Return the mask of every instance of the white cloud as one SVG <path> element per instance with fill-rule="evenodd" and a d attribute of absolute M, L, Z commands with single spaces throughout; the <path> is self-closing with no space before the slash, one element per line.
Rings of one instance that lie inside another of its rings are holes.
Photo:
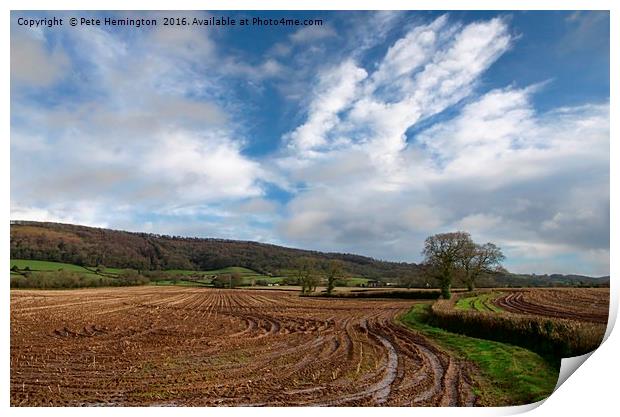
<path fill-rule="evenodd" d="M 457 229 L 462 230 L 474 230 L 479 233 L 482 232 L 487 232 L 500 225 L 503 219 L 498 216 L 483 213 L 479 213 L 466 216 L 457 222 Z"/>
<path fill-rule="evenodd" d="M 406 12 L 401 10 L 380 10 L 372 12 L 357 15 L 353 20 L 352 30 L 348 37 L 349 47 L 353 56 L 361 56 L 368 50 L 382 44 L 393 31 L 407 25 L 403 21 L 406 16 Z"/>
<path fill-rule="evenodd" d="M 367 77 L 366 71 L 356 66 L 353 61 L 347 60 L 336 68 L 322 74 L 309 108 L 307 121 L 285 137 L 296 150 L 305 151 L 327 144 L 325 134 L 336 127 L 340 120 L 338 114 L 349 106 L 356 93 L 359 82 Z"/>
<path fill-rule="evenodd" d="M 387 84 L 398 83 L 403 83 L 403 77 L 407 77 L 411 76 L 413 72 L 431 60 L 439 47 L 457 28 L 447 28 L 447 16 L 443 15 L 427 25 L 417 26 L 407 33 L 404 37 L 399 39 L 389 48 L 378 69 L 372 76 L 371 90 L 375 90 Z"/>
<path fill-rule="evenodd" d="M 405 208 L 403 215 L 403 223 L 408 229 L 431 233 L 441 227 L 444 223 L 443 216 L 445 216 L 445 210 L 440 207 L 433 207 L 423 204 L 415 204 L 414 204 Z"/>
<path fill-rule="evenodd" d="M 357 81 L 357 87 L 340 96 L 337 106 L 320 106 L 319 94 L 309 103 L 307 120 L 285 137 L 292 151 L 278 162 L 290 180 L 304 185 L 288 205 L 289 217 L 281 223 L 281 233 L 291 240 L 307 246 L 335 250 L 355 250 L 383 258 L 418 259 L 422 241 L 428 234 L 459 229 L 469 230 L 477 240 L 498 242 L 512 259 L 555 259 L 570 253 L 580 253 L 585 265 L 580 270 L 605 271 L 604 256 L 585 256 L 592 251 L 600 254 L 608 245 L 609 211 L 608 180 L 609 150 L 609 109 L 606 103 L 556 109 L 539 114 L 532 104 L 532 96 L 546 87 L 544 83 L 525 88 L 505 87 L 477 96 L 474 91 L 484 71 L 511 47 L 512 39 L 502 18 L 465 25 L 450 24 L 445 16 L 427 25 L 415 27 L 390 47 L 375 71 Z M 411 126 L 458 104 L 456 116 L 440 117 L 430 127 L 407 139 L 406 132 Z M 342 67 L 334 67 L 327 71 L 335 80 Z M 578 191 L 596 184 L 587 196 Z M 568 272 L 575 266 L 565 264 L 559 271 Z M 349 68 L 362 69 L 353 61 L 348 61 Z M 319 80 L 314 91 L 323 91 Z M 550 261 L 550 268 L 562 265 Z M 541 266 L 538 272 L 551 272 Z"/>
<path fill-rule="evenodd" d="M 138 162 L 137 167 L 143 170 L 146 177 L 169 184 L 169 189 L 174 191 L 174 201 L 211 201 L 223 198 L 236 198 L 261 195 L 261 189 L 256 185 L 256 180 L 260 175 L 260 168 L 258 164 L 243 157 L 240 153 L 239 145 L 222 134 L 214 133 L 202 136 L 179 132 L 166 132 L 144 156 L 144 163 Z"/>
<path fill-rule="evenodd" d="M 396 163 L 397 154 L 405 148 L 405 131 L 422 118 L 430 116 L 457 102 L 471 92 L 472 83 L 485 70 L 509 47 L 510 39 L 504 22 L 500 19 L 474 23 L 464 27 L 456 26 L 446 27 L 446 17 L 442 16 L 428 25 L 414 28 L 390 48 L 376 71 L 368 76 L 352 59 L 323 73 L 316 87 L 313 99 L 308 107 L 307 121 L 285 137 L 297 149 L 307 151 L 304 155 L 312 155 L 312 149 L 329 146 L 334 147 L 352 144 L 362 145 L 379 166 L 387 166 Z"/>
<path fill-rule="evenodd" d="M 55 62 L 62 62 L 64 70 L 73 74 L 71 95 L 57 94 L 54 106 L 43 106 L 24 97 L 17 97 L 12 104 L 15 117 L 12 128 L 11 154 L 13 217 L 70 220 L 88 224 L 127 223 L 132 216 L 138 217 L 147 213 L 162 215 L 187 208 L 260 196 L 264 193 L 259 183 L 263 171 L 257 163 L 244 155 L 245 140 L 241 133 L 243 126 L 234 115 L 235 107 L 222 92 L 226 91 L 218 71 L 211 77 L 205 76 L 219 53 L 205 31 L 162 29 L 148 30 L 129 36 L 95 27 L 78 31 L 68 30 L 62 34 L 43 32 L 40 37 L 23 40 L 24 34 L 13 37 L 12 50 L 24 43 L 40 55 L 37 70 L 44 69 L 50 73 L 48 82 L 57 79 Z M 267 60 L 260 71 L 273 75 L 280 70 L 276 61 Z M 120 200 L 128 206 L 125 215 L 106 208 L 118 206 Z M 44 47 L 56 35 L 64 40 L 56 48 Z M 72 48 L 72 63 L 60 45 Z M 26 62 L 18 56 L 15 65 Z"/>
<path fill-rule="evenodd" d="M 319 26 L 307 26 L 302 28 L 298 30 L 294 33 L 290 35 L 290 40 L 294 43 L 308 43 L 332 37 L 337 36 L 335 31 L 330 25 L 326 24 Z"/>
<path fill-rule="evenodd" d="M 50 86 L 64 78 L 67 74 L 69 64 L 69 60 L 67 56 L 61 49 L 48 45 L 41 33 L 25 29 L 23 30 L 16 30 L 11 32 L 11 80 L 19 85 L 25 85 L 35 87 L 46 87 Z"/>
<path fill-rule="evenodd" d="M 511 44 L 505 23 L 500 19 L 473 23 L 467 26 L 448 25 L 446 16 L 442 16 L 429 24 L 415 27 L 391 46 L 376 70 L 369 75 L 351 59 L 338 66 L 326 70 L 319 79 L 308 107 L 306 121 L 284 137 L 298 160 L 313 157 L 325 165 L 325 160 L 337 160 L 344 155 L 338 149 L 367 153 L 371 161 L 371 168 L 365 160 L 365 170 L 376 173 L 374 183 L 378 188 L 397 190 L 404 179 L 402 152 L 406 149 L 405 131 L 424 117 L 428 117 L 443 110 L 469 94 L 475 81 Z"/>
<path fill-rule="evenodd" d="M 76 224 L 84 225 L 94 227 L 108 227 L 107 223 L 101 221 L 100 213 L 98 213 L 99 207 L 95 204 L 90 204 L 86 202 L 70 203 L 49 206 L 45 208 L 37 207 L 23 206 L 11 203 L 11 219 L 20 220 L 27 220 Z"/>
<path fill-rule="evenodd" d="M 231 57 L 223 58 L 219 64 L 220 70 L 224 73 L 235 76 L 245 78 L 252 82 L 275 78 L 280 78 L 284 77 L 290 73 L 287 67 L 274 58 L 268 58 L 261 62 L 256 64 L 246 62 L 246 61 Z"/>
<path fill-rule="evenodd" d="M 437 169 L 447 178 L 458 177 L 462 180 L 475 181 L 478 186 L 489 190 L 509 184 L 582 169 L 584 165 L 605 166 L 609 161 L 608 148 L 609 135 L 608 104 L 554 110 L 544 115 L 536 115 L 530 101 L 530 96 L 534 90 L 527 88 L 521 90 L 509 89 L 492 91 L 464 107 L 459 116 L 445 123 L 440 123 L 421 133 L 416 140 L 432 152 Z"/>

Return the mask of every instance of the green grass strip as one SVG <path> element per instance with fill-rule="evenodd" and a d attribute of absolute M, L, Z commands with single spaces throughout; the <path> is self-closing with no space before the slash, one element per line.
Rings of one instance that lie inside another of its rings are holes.
<path fill-rule="evenodd" d="M 77 265 L 57 262 L 43 261 L 33 260 L 11 259 L 11 267 L 16 266 L 23 271 L 28 267 L 32 271 L 39 271 L 43 272 L 48 271 L 57 271 L 61 269 L 67 271 L 84 272 L 88 272 L 82 267 Z"/>
<path fill-rule="evenodd" d="M 550 396 L 557 382 L 559 371 L 537 354 L 526 349 L 508 344 L 465 336 L 456 334 L 427 324 L 426 319 L 429 313 L 430 304 L 415 304 L 409 312 L 399 318 L 402 323 L 433 340 L 440 346 L 458 357 L 473 362 L 480 370 L 479 386 L 476 393 L 480 398 L 482 404 L 490 406 L 498 406 L 521 405 L 536 402 Z"/>
<path fill-rule="evenodd" d="M 463 297 L 458 300 L 456 304 L 456 309 L 465 310 L 487 311 L 498 312 L 498 313 L 503 311 L 501 308 L 493 304 L 493 300 L 502 294 L 495 292 L 489 292 L 491 293 L 486 293 L 468 297 Z"/>

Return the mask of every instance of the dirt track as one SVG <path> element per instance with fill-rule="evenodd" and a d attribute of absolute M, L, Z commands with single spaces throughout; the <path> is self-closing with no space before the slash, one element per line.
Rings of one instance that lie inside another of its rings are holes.
<path fill-rule="evenodd" d="M 408 310 L 412 301 L 307 299 L 285 292 L 142 287 L 132 288 L 62 291 L 11 291 L 11 405 L 97 405 L 262 406 L 302 406 L 306 405 L 343 406 L 474 405 L 475 399 L 471 385 L 469 365 L 449 356 L 430 341 L 394 322 L 394 317 Z"/>
<path fill-rule="evenodd" d="M 599 323 L 607 323 L 609 311 L 609 289 L 580 288 L 578 289 L 529 289 L 510 292 L 494 300 L 494 304 L 505 310 L 515 313 L 529 314 Z"/>

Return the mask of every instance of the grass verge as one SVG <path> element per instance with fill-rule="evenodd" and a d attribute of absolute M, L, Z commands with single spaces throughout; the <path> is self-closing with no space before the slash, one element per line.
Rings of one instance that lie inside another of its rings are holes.
<path fill-rule="evenodd" d="M 489 406 L 498 406 L 521 405 L 536 402 L 547 397 L 552 393 L 558 378 L 559 370 L 536 353 L 513 345 L 460 335 L 426 324 L 430 306 L 426 304 L 415 304 L 409 312 L 399 318 L 402 323 L 436 342 L 440 346 L 455 355 L 474 363 L 480 371 L 479 386 L 476 390 L 482 404 Z"/>
<path fill-rule="evenodd" d="M 494 304 L 493 305 L 493 300 L 501 295 L 500 293 L 496 292 L 488 292 L 473 296 L 465 297 L 465 296 L 460 298 L 455 305 L 456 309 L 465 310 L 486 311 L 497 312 L 501 312 L 504 310 Z"/>

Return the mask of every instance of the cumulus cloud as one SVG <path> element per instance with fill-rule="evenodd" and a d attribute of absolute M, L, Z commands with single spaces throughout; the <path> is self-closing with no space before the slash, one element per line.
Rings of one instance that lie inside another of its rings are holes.
<path fill-rule="evenodd" d="M 558 109 L 536 116 L 530 102 L 530 96 L 536 89 L 528 88 L 519 90 L 515 89 L 494 90 L 484 95 L 480 99 L 465 106 L 456 118 L 432 127 L 419 135 L 417 141 L 432 153 L 435 165 L 445 177 L 454 178 L 459 177 L 461 181 L 475 181 L 477 187 L 489 191 L 504 185 L 564 174 L 569 175 L 588 166 L 600 173 L 604 172 L 609 162 L 608 148 L 609 144 L 609 104 L 592 105 Z"/>
<path fill-rule="evenodd" d="M 12 39 L 12 50 L 18 51 L 13 63 L 14 81 L 43 86 L 59 79 L 60 68 L 78 75 L 73 77 L 71 89 L 52 93 L 56 99 L 52 107 L 16 94 L 12 103 L 15 116 L 12 125 L 12 217 L 50 219 L 90 224 L 129 224 L 132 218 L 151 214 L 162 215 L 177 212 L 184 207 L 203 207 L 211 203 L 254 198 L 263 195 L 260 180 L 262 173 L 259 163 L 244 155 L 246 141 L 238 128 L 239 124 L 230 124 L 229 103 L 218 100 L 225 86 L 204 75 L 213 64 L 212 59 L 216 53 L 214 44 L 204 31 L 157 29 L 129 37 L 120 32 L 109 32 L 100 28 L 85 28 L 79 31 L 56 32 L 42 31 L 37 38 L 17 29 Z M 34 71 L 46 72 L 43 78 L 22 69 L 34 65 Z M 267 72 L 277 71 L 276 63 L 267 63 Z M 107 208 L 125 206 L 122 213 Z"/>
<path fill-rule="evenodd" d="M 256 183 L 256 178 L 261 177 L 259 164 L 241 156 L 239 144 L 222 134 L 217 132 L 202 136 L 194 136 L 177 132 L 166 132 L 144 156 L 144 162 L 139 165 L 145 176 L 152 179 L 157 178 L 162 183 L 168 183 L 165 195 L 177 201 L 208 201 L 226 198 L 239 198 L 259 196 L 262 190 Z"/>

